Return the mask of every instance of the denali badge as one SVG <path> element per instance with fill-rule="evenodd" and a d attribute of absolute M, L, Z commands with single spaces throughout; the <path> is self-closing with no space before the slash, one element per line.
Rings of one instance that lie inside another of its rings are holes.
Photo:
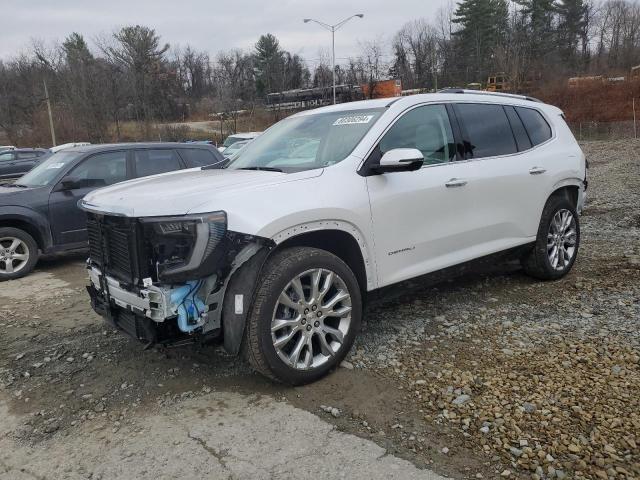
<path fill-rule="evenodd" d="M 401 249 L 389 252 L 388 253 L 389 256 L 409 251 L 415 250 L 415 246 L 411 246 L 413 247 L 408 247 Z"/>

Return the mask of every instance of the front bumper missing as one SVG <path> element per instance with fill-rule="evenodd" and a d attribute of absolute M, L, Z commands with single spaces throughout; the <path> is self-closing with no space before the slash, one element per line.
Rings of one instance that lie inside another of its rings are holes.
<path fill-rule="evenodd" d="M 133 337 L 145 342 L 154 343 L 174 343 L 188 338 L 194 334 L 217 334 L 219 330 L 219 319 L 214 316 L 210 316 L 208 312 L 203 312 L 197 323 L 190 324 L 188 331 L 180 329 L 176 311 L 178 306 L 171 302 L 172 288 L 152 285 L 137 292 L 127 290 L 115 279 L 104 274 L 94 266 L 88 265 L 90 284 L 87 289 L 91 299 L 92 308 L 112 325 Z"/>
<path fill-rule="evenodd" d="M 89 278 L 92 285 L 96 290 L 104 295 L 108 291 L 109 298 L 115 305 L 151 319 L 157 322 L 162 322 L 170 316 L 169 311 L 169 304 L 167 296 L 164 290 L 154 286 L 141 290 L 139 295 L 133 292 L 120 288 L 120 282 L 113 278 L 102 274 L 96 267 L 88 267 Z"/>

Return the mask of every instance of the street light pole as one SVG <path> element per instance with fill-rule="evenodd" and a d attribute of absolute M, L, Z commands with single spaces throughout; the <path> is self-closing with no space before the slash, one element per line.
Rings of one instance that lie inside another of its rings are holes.
<path fill-rule="evenodd" d="M 338 24 L 330 25 L 325 23 L 314 19 L 307 18 L 302 21 L 305 23 L 314 22 L 332 33 L 332 80 L 333 100 L 333 104 L 336 104 L 336 94 L 335 53 L 335 32 L 350 20 L 355 17 L 362 18 L 364 17 L 364 14 L 355 14 L 337 23 Z"/>

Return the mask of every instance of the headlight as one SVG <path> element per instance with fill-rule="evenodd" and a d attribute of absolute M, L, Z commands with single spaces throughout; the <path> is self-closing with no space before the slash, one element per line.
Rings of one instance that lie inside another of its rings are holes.
<path fill-rule="evenodd" d="M 145 227 L 145 236 L 151 246 L 153 259 L 157 272 L 158 280 L 171 281 L 179 281 L 185 279 L 199 278 L 212 272 L 203 272 L 201 267 L 212 254 L 223 239 L 227 230 L 227 218 L 224 211 L 210 213 L 171 217 L 153 217 L 139 219 Z"/>

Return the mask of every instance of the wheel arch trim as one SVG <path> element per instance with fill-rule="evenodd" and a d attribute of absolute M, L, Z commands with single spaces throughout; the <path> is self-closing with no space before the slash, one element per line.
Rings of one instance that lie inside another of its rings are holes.
<path fill-rule="evenodd" d="M 320 220 L 307 222 L 290 227 L 277 233 L 272 238 L 276 245 L 279 245 L 294 238 L 302 235 L 316 232 L 333 231 L 341 231 L 351 236 L 355 241 L 359 247 L 364 265 L 366 280 L 365 288 L 369 291 L 377 288 L 377 281 L 375 261 L 370 247 L 365 240 L 365 237 L 359 229 L 353 224 L 349 222 L 341 220 Z"/>

